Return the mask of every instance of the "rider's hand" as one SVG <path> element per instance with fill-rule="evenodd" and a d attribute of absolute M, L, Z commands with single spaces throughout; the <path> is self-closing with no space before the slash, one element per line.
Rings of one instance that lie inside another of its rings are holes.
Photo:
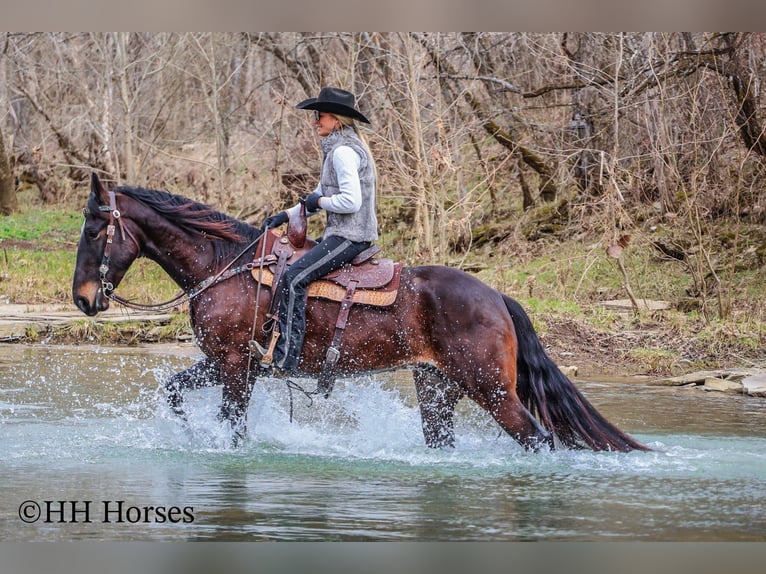
<path fill-rule="evenodd" d="M 284 210 L 274 215 L 267 217 L 263 222 L 261 228 L 265 230 L 266 229 L 277 227 L 289 221 L 288 215 Z"/>
<path fill-rule="evenodd" d="M 304 202 L 307 212 L 313 213 L 319 211 L 321 208 L 319 204 L 319 200 L 322 196 L 320 194 L 316 194 L 312 193 L 305 198 Z"/>

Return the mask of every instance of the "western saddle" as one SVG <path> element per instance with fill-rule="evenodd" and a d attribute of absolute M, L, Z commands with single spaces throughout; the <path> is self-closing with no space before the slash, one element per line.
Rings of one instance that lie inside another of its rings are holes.
<path fill-rule="evenodd" d="M 389 306 L 396 300 L 403 264 L 389 259 L 376 257 L 382 250 L 374 245 L 358 255 L 352 262 L 309 284 L 308 295 L 340 302 L 333 338 L 327 350 L 324 363 L 318 381 L 316 393 L 328 397 L 334 384 L 334 370 L 340 355 L 341 344 L 351 308 L 355 303 L 376 306 Z M 271 337 L 268 347 L 261 358 L 261 366 L 269 367 L 273 361 L 273 352 L 279 337 L 278 320 L 279 297 L 276 288 L 285 269 L 315 246 L 318 242 L 306 238 L 306 219 L 305 210 L 302 205 L 299 215 L 290 217 L 287 232 L 283 234 L 272 229 L 266 230 L 262 239 L 266 244 L 259 243 L 256 252 L 256 257 L 252 263 L 252 275 L 261 285 L 271 287 L 272 295 L 269 311 L 265 317 L 271 331 Z M 251 348 L 261 347 L 257 342 L 251 340 Z"/>

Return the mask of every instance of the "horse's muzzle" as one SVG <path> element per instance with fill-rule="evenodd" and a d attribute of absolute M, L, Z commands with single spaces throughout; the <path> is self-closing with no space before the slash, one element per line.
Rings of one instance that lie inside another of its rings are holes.
<path fill-rule="evenodd" d="M 98 288 L 92 300 L 88 296 L 75 294 L 74 297 L 74 302 L 78 309 L 88 316 L 94 316 L 100 312 L 109 309 L 109 299 L 105 297 L 101 288 Z"/>

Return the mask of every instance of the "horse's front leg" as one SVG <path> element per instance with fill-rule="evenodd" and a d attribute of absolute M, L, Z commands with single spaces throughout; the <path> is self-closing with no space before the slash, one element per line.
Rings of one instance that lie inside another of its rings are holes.
<path fill-rule="evenodd" d="M 184 408 L 184 391 L 213 386 L 220 383 L 220 369 L 219 364 L 215 359 L 205 358 L 188 368 L 174 375 L 165 383 L 166 397 L 167 404 L 175 415 L 186 421 L 186 414 Z"/>
<path fill-rule="evenodd" d="M 221 409 L 218 417 L 220 421 L 228 420 L 232 430 L 232 446 L 237 448 L 247 436 L 247 411 L 251 394 L 252 385 L 255 378 L 255 372 L 251 371 L 249 375 L 247 367 L 235 364 L 221 364 L 221 376 L 223 384 Z"/>

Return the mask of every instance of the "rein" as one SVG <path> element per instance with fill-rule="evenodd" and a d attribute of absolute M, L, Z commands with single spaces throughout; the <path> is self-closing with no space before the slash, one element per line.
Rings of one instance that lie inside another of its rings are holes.
<path fill-rule="evenodd" d="M 119 304 L 132 309 L 144 311 L 161 311 L 168 310 L 190 301 L 214 285 L 241 273 L 254 270 L 254 262 L 232 268 L 233 264 L 262 239 L 261 255 L 258 259 L 259 265 L 253 320 L 249 349 L 247 371 L 251 372 L 254 360 L 254 347 L 260 304 L 263 271 L 266 258 L 266 231 L 247 246 L 220 271 L 202 281 L 187 292 L 182 292 L 170 300 L 156 304 L 139 304 L 123 298 L 114 293 L 114 284 L 106 279 L 109 271 L 110 255 L 117 227 L 122 231 L 123 239 L 129 238 L 140 248 L 137 240 L 123 224 L 120 211 L 116 207 L 116 192 L 108 191 L 110 206 L 99 206 L 100 211 L 109 212 L 109 220 L 106 233 L 107 237 L 99 273 L 102 286 L 102 291 L 107 298 Z M 289 419 L 293 422 L 294 406 L 293 391 L 302 393 L 309 400 L 309 406 L 313 405 L 313 395 L 318 395 L 319 391 L 307 391 L 295 382 L 287 379 L 286 383 L 289 394 Z M 303 232 L 305 236 L 305 212 L 301 212 L 304 222 Z M 86 206 L 84 213 L 88 211 Z"/>
<path fill-rule="evenodd" d="M 141 304 L 125 299 L 114 293 L 114 285 L 106 279 L 109 268 L 110 254 L 117 225 L 123 233 L 123 240 L 128 237 L 138 246 L 137 240 L 123 225 L 120 212 L 116 207 L 116 199 L 114 191 L 109 191 L 110 206 L 99 206 L 99 211 L 110 211 L 110 219 L 107 229 L 107 239 L 99 271 L 102 287 L 102 291 L 107 298 L 119 304 L 132 309 L 144 311 L 162 311 L 171 309 L 190 301 L 214 285 L 241 273 L 252 270 L 254 264 L 250 263 L 231 269 L 233 264 L 258 242 L 260 236 L 254 240 L 223 268 L 215 274 L 202 281 L 187 292 L 183 292 L 166 302 L 155 304 Z"/>

